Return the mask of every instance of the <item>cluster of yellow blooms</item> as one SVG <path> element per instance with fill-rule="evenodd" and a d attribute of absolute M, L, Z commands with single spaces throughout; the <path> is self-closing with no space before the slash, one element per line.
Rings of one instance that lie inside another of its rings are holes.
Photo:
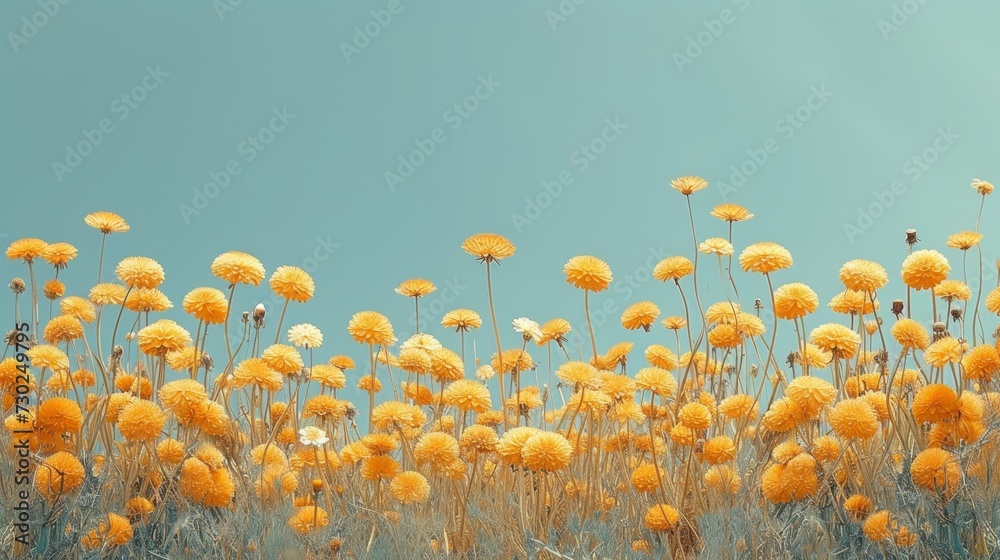
<path fill-rule="evenodd" d="M 590 359 L 571 359 L 565 345 L 572 326 L 561 317 L 542 324 L 523 318 L 513 320 L 518 345 L 504 349 L 493 303 L 493 266 L 515 254 L 515 246 L 498 234 L 474 234 L 460 246 L 484 265 L 496 354 L 467 370 L 465 337 L 483 326 L 482 316 L 470 309 L 452 309 L 440 323 L 456 332 L 456 351 L 420 331 L 400 344 L 386 315 L 364 310 L 350 317 L 346 330 L 368 355 L 352 383 L 370 396 L 365 411 L 340 396 L 356 363 L 345 354 L 314 364 L 313 353 L 324 344 L 321 329 L 305 322 L 282 331 L 282 310 L 273 344 L 263 343 L 264 310 L 233 313 L 235 290 L 264 283 L 285 302 L 308 303 L 316 287 L 306 270 L 281 265 L 268 276 L 259 259 L 239 251 L 224 252 L 210 265 L 220 287 L 195 287 L 181 301 L 193 331 L 158 315 L 174 307 L 161 288 L 165 271 L 153 258 L 129 257 L 117 264 L 114 283 L 99 278 L 86 297 L 66 294 L 58 274 L 78 255 L 75 246 L 27 238 L 11 242 L 5 255 L 26 265 L 31 281 L 12 280 L 17 324 L 22 325 L 21 300 L 30 296 L 31 324 L 39 326 L 35 268 L 47 262 L 56 272 L 40 292 L 59 307 L 36 339 L 21 343 L 13 331 L 6 338 L 8 350 L 23 344 L 31 373 L 13 356 L 0 360 L 0 387 L 10 452 L 28 422 L 33 490 L 46 502 L 75 511 L 65 531 L 85 550 L 132 546 L 154 526 L 171 527 L 184 510 L 283 512 L 288 523 L 264 528 L 263 542 L 228 535 L 244 554 L 265 545 L 268 534 L 290 529 L 315 557 L 343 554 L 390 536 L 405 514 L 430 527 L 424 546 L 439 553 L 478 552 L 481 540 L 491 533 L 507 556 L 572 548 L 603 553 L 695 555 L 706 542 L 699 520 L 706 514 L 757 508 L 764 523 L 779 519 L 785 504 L 824 509 L 828 535 L 862 534 L 882 551 L 899 548 L 919 556 L 925 543 L 946 539 L 932 522 L 960 497 L 998 497 L 1000 398 L 1000 346 L 983 330 L 983 317 L 1000 313 L 1000 287 L 976 297 L 965 280 L 954 279 L 945 254 L 909 246 L 889 319 L 879 309 L 890 275 L 878 262 L 852 259 L 839 270 L 844 289 L 828 302 L 846 321 L 806 328 L 806 319 L 820 307 L 819 295 L 803 282 L 772 286 L 772 276 L 793 266 L 792 254 L 776 242 L 752 243 L 736 254 L 731 226 L 728 238 L 693 239 L 693 257 L 669 256 L 657 264 L 652 277 L 676 287 L 679 313 L 660 320 L 668 341 L 650 344 L 637 359 L 629 341 L 600 350 L 590 327 Z M 748 312 L 733 298 L 703 307 L 698 292 L 699 256 L 765 276 L 771 295 Z M 583 292 L 589 328 L 589 299 L 613 283 L 611 267 L 592 255 L 574 256 L 563 266 L 567 283 Z M 781 546 L 773 530 L 737 534 L 726 524 L 725 533 L 736 549 L 764 557 Z M 646 300 L 625 308 L 620 323 L 627 330 L 653 332 L 661 313 L 657 305 Z M 529 354 L 529 342 L 564 356 L 548 368 L 558 384 L 522 386 L 522 374 L 543 367 Z M 975 555 L 1000 554 L 987 521 L 960 534 L 963 548 Z M 126 221 L 111 212 L 95 212 L 84 221 L 102 233 L 101 260 L 108 235 L 129 231 Z M 775 348 L 779 321 L 791 323 L 798 344 L 782 368 Z M 577 526 L 594 520 L 627 522 L 610 542 L 600 542 Z M 418 301 L 437 289 L 428 279 L 410 279 L 397 286 L 396 293 Z M 731 225 L 754 217 L 739 204 L 721 204 L 710 213 Z M 980 245 L 977 229 L 951 235 L 946 246 L 964 253 Z M 927 292 L 933 311 L 926 323 L 911 317 L 911 296 Z M 109 510 L 98 514 L 74 500 L 88 487 L 98 490 Z M 207 333 L 216 327 L 225 337 L 224 363 L 206 353 Z M 671 182 L 687 203 L 707 182 L 684 176 Z M 348 519 L 371 529 L 360 541 L 344 533 Z M 978 179 L 972 185 L 984 203 L 994 186 Z M 896 494 L 911 489 L 919 498 L 901 507 Z M 25 420 L 18 397 L 27 392 L 33 398 Z M 229 325 L 240 321 L 243 337 L 231 341 Z M 767 326 L 759 314 L 769 303 L 775 322 Z M 368 434 L 358 431 L 358 415 L 368 415 Z"/>

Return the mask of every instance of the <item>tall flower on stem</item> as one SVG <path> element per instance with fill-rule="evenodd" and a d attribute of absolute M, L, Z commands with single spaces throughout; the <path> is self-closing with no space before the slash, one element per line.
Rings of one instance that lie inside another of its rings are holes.
<path fill-rule="evenodd" d="M 772 309 L 776 307 L 774 289 L 769 273 L 788 268 L 794 263 L 789 251 L 777 243 L 769 242 L 759 242 L 749 246 L 740 254 L 739 261 L 742 268 L 745 272 L 754 272 L 762 274 L 766 277 L 772 305 Z M 768 350 L 768 357 L 765 363 L 763 375 L 767 376 L 768 368 L 772 361 L 777 332 L 778 317 L 776 313 L 772 329 L 772 338 Z"/>
<path fill-rule="evenodd" d="M 706 180 L 700 177 L 694 176 L 684 176 L 671 181 L 671 186 L 676 190 L 685 196 L 687 205 L 692 234 L 692 239 L 694 247 L 693 276 L 693 280 L 696 303 L 699 310 L 699 315 L 704 322 L 704 313 L 702 309 L 698 290 L 697 269 L 699 248 L 693 215 L 693 211 L 690 198 L 693 193 L 705 189 L 708 185 Z"/>
<path fill-rule="evenodd" d="M 368 384 L 369 400 L 369 426 L 371 426 L 372 414 L 374 407 L 374 394 L 376 390 L 376 361 L 374 351 L 376 345 L 386 347 L 394 344 L 396 339 L 389 319 L 380 313 L 372 311 L 362 311 L 353 315 L 349 322 L 347 329 L 355 341 L 362 344 L 368 344 L 371 358 L 370 375 Z"/>
<path fill-rule="evenodd" d="M 406 297 L 411 297 L 414 299 L 415 311 L 415 328 L 417 333 L 420 333 L 419 320 L 419 298 L 430 294 L 437 290 L 432 282 L 428 280 L 420 278 L 414 278 L 405 281 L 395 288 L 395 292 Z"/>
<path fill-rule="evenodd" d="M 478 313 L 469 309 L 456 309 L 445 313 L 441 320 L 442 326 L 455 329 L 460 334 L 461 354 L 464 365 L 465 359 L 465 347 L 464 340 L 466 332 L 477 329 L 482 325 L 482 320 Z"/>
<path fill-rule="evenodd" d="M 261 262 L 255 257 L 247 253 L 239 251 L 230 251 L 220 255 L 214 259 L 211 265 L 211 271 L 213 275 L 229 283 L 229 294 L 225 320 L 224 334 L 229 362 L 226 369 L 232 365 L 233 355 L 231 348 L 228 321 L 231 314 L 232 305 L 236 284 L 242 284 L 258 286 L 265 276 L 265 270 Z"/>
<path fill-rule="evenodd" d="M 516 248 L 510 241 L 501 235 L 490 233 L 480 233 L 468 237 L 461 245 L 462 249 L 474 256 L 480 261 L 486 264 L 488 296 L 491 315 L 498 355 L 502 357 L 503 350 L 501 344 L 495 309 L 492 289 L 491 270 L 491 263 L 496 262 L 499 266 L 499 261 L 514 255 Z M 506 398 L 501 375 L 499 379 L 501 402 L 505 402 Z"/>
<path fill-rule="evenodd" d="M 21 260 L 28 265 L 32 297 L 32 318 L 33 332 L 37 332 L 38 328 L 38 309 L 37 286 L 33 269 L 34 259 L 42 254 L 47 247 L 47 243 L 41 239 L 33 238 L 22 238 L 11 243 L 6 251 L 7 257 L 12 260 Z"/>
<path fill-rule="evenodd" d="M 103 259 L 106 240 L 107 236 L 113 233 L 122 233 L 130 231 L 130 227 L 122 217 L 114 213 L 105 211 L 98 211 L 87 215 L 84 219 L 85 224 L 100 231 L 102 234 L 101 248 L 99 260 L 99 271 L 97 283 L 101 283 L 103 268 Z"/>
<path fill-rule="evenodd" d="M 274 343 L 277 344 L 280 337 L 281 326 L 290 301 L 304 303 L 313 297 L 315 290 L 315 284 L 311 276 L 303 269 L 293 266 L 279 266 L 274 272 L 269 280 L 269 284 L 273 292 L 285 299 L 276 330 L 276 334 Z"/>

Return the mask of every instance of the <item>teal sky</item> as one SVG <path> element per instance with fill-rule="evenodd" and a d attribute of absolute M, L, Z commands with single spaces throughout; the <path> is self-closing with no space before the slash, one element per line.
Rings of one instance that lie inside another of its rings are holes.
<path fill-rule="evenodd" d="M 81 255 L 63 275 L 70 294 L 84 294 L 95 281 L 100 236 L 81 222 L 87 212 L 109 209 L 126 217 L 133 231 L 109 239 L 106 275 L 123 256 L 146 255 L 166 267 L 164 290 L 177 307 L 166 316 L 186 321 L 179 307 L 185 292 L 202 284 L 224 288 L 208 271 L 213 257 L 232 248 L 253 253 L 272 271 L 283 263 L 306 267 L 317 281 L 314 301 L 291 306 L 284 326 L 311 321 L 327 335 L 317 359 L 344 352 L 362 361 L 364 353 L 344 330 L 351 313 L 372 308 L 390 316 L 401 339 L 412 332 L 411 303 L 392 291 L 405 278 L 426 277 L 440 288 L 423 302 L 425 328 L 454 349 L 458 335 L 441 331 L 439 315 L 453 307 L 471 307 L 488 317 L 483 267 L 458 247 L 469 234 L 486 231 L 507 235 L 519 248 L 495 276 L 496 301 L 505 347 L 518 344 L 510 319 L 566 317 L 581 334 L 583 296 L 565 283 L 561 267 L 572 255 L 591 254 L 607 260 L 616 275 L 611 290 L 595 297 L 593 307 L 611 310 L 596 326 L 599 349 L 624 339 L 637 342 L 636 361 L 646 344 L 672 340 L 665 331 L 626 333 L 617 321 L 625 305 L 649 298 L 667 315 L 683 312 L 675 290 L 647 278 L 651 265 L 667 254 L 692 254 L 685 199 L 667 185 L 677 175 L 702 175 L 711 186 L 692 197 L 700 238 L 725 235 L 725 226 L 707 213 L 723 200 L 743 204 L 757 216 L 736 228 L 736 251 L 755 241 L 774 240 L 789 248 L 797 264 L 775 276 L 775 285 L 799 280 L 813 286 L 824 304 L 842 288 L 835 273 L 850 258 L 878 259 L 891 273 L 882 306 L 900 295 L 899 265 L 906 253 L 902 231 L 917 227 L 923 248 L 940 248 L 961 275 L 961 253 L 943 247 L 947 234 L 973 228 L 980 198 L 968 187 L 973 178 L 1000 181 L 997 147 L 997 3 L 932 0 L 771 3 L 755 0 L 696 2 L 573 2 L 435 3 L 406 0 L 272 3 L 60 2 L 43 0 L 0 5 L 3 137 L 1 241 L 31 236 L 76 244 Z M 996 200 L 988 200 L 983 227 L 987 285 L 996 283 Z M 720 298 L 717 265 L 706 259 L 700 278 L 705 306 Z M 736 274 L 745 308 L 768 293 L 761 277 Z M 240 311 L 271 297 L 265 286 L 237 291 Z M 495 351 L 488 327 L 474 336 L 481 356 Z M 26 273 L 21 265 L 2 261 L 3 280 Z M 822 311 L 807 320 L 809 328 L 836 317 Z"/>

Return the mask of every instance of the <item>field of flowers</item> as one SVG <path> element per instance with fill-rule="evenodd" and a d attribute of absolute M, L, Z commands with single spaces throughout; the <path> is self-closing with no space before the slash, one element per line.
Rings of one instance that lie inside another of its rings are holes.
<path fill-rule="evenodd" d="M 77 246 L 31 238 L 16 239 L 5 252 L 20 272 L 10 282 L 14 329 L 7 331 L 0 371 L 4 425 L 0 484 L 3 558 L 755 558 L 1000 558 L 1000 417 L 999 288 L 984 287 L 980 221 L 993 185 L 977 179 L 971 184 L 980 215 L 971 229 L 950 235 L 941 250 L 925 249 L 913 229 L 904 234 L 909 253 L 900 264 L 852 260 L 839 269 L 844 290 L 823 301 L 794 268 L 791 253 L 776 242 L 739 243 L 733 231 L 754 215 L 737 204 L 723 204 L 710 211 L 729 231 L 728 238 L 697 238 L 692 200 L 707 183 L 696 176 L 670 182 L 691 217 L 691 254 L 663 258 L 652 273 L 675 293 L 661 304 L 684 313 L 662 317 L 656 302 L 637 302 L 621 313 L 622 328 L 649 332 L 649 346 L 598 343 L 590 322 L 592 297 L 613 283 L 610 266 L 595 256 L 576 256 L 563 265 L 567 284 L 578 290 L 588 321 L 586 357 L 567 353 L 568 320 L 499 319 L 492 295 L 501 260 L 515 258 L 515 246 L 498 234 L 480 233 L 460 244 L 482 270 L 483 309 L 451 309 L 440 322 L 455 334 L 444 341 L 419 332 L 400 342 L 386 315 L 360 310 L 345 325 L 357 347 L 327 352 L 319 326 L 284 324 L 288 305 L 307 305 L 317 286 L 298 266 L 279 266 L 269 273 L 251 253 L 225 251 L 209 264 L 217 284 L 193 288 L 182 297 L 184 324 L 158 317 L 174 305 L 160 288 L 166 272 L 149 256 L 128 257 L 105 271 L 104 247 L 131 227 L 112 212 L 94 212 L 83 219 L 97 233 L 79 241 L 97 271 L 92 285 L 66 287 L 59 271 L 77 265 Z M 236 292 L 265 282 L 285 304 L 281 311 L 233 308 Z M 738 279 L 761 275 L 769 288 L 768 298 L 741 302 Z M 429 279 L 410 279 L 395 289 L 415 305 L 437 288 Z M 724 301 L 702 301 L 698 274 L 725 282 Z M 844 316 L 839 322 L 809 325 L 811 315 L 823 304 Z M 468 347 L 474 336 L 491 357 L 479 363 Z M 348 383 L 368 395 L 359 403 L 344 399 Z M 781 331 L 798 347 L 777 348 Z"/>

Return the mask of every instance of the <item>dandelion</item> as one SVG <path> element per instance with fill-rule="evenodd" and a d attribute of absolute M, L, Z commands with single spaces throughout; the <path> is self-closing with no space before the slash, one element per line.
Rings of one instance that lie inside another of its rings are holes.
<path fill-rule="evenodd" d="M 647 301 L 643 301 L 631 305 L 624 310 L 621 316 L 621 322 L 623 327 L 629 330 L 635 330 L 641 328 L 646 332 L 649 332 L 651 326 L 660 313 L 659 308 L 651 302 Z"/>
<path fill-rule="evenodd" d="M 910 467 L 910 474 L 914 483 L 918 487 L 935 492 L 939 492 L 950 498 L 957 491 L 962 479 L 962 472 L 956 456 L 949 452 L 939 448 L 928 448 L 918 454 L 914 459 Z"/>
<path fill-rule="evenodd" d="M 655 266 L 652 275 L 656 279 L 662 281 L 672 280 L 676 281 L 690 274 L 694 271 L 694 265 L 690 260 L 682 256 L 671 256 L 663 259 Z"/>
<path fill-rule="evenodd" d="M 46 458 L 36 467 L 35 478 L 35 488 L 46 500 L 53 501 L 62 496 L 74 493 L 81 487 L 86 475 L 83 465 L 75 456 L 65 451 L 60 451 Z"/>
<path fill-rule="evenodd" d="M 801 283 L 792 283 L 781 286 L 774 291 L 774 308 L 775 314 L 779 319 L 794 320 L 816 311 L 819 304 L 818 295 L 808 286 Z"/>
<path fill-rule="evenodd" d="M 151 289 L 156 288 L 164 281 L 164 271 L 161 265 L 154 260 L 146 257 L 128 257 L 120 262 L 116 268 L 116 273 L 119 279 L 126 287 L 131 288 Z"/>
<path fill-rule="evenodd" d="M 462 244 L 462 249 L 482 261 L 487 262 L 498 261 L 511 256 L 515 253 L 515 246 L 508 240 L 504 237 L 496 234 L 486 233 L 481 233 L 469 237 Z"/>
<path fill-rule="evenodd" d="M 676 190 L 682 194 L 688 196 L 707 187 L 708 185 L 706 180 L 700 177 L 694 176 L 684 176 L 671 180 L 670 185 Z"/>
<path fill-rule="evenodd" d="M 23 238 L 13 242 L 7 247 L 6 254 L 9 260 L 21 260 L 26 263 L 32 263 L 36 257 L 40 257 L 43 253 L 48 245 L 45 241 L 35 238 Z"/>
<path fill-rule="evenodd" d="M 911 407 L 911 411 L 915 420 L 919 423 L 930 422 L 940 422 L 952 419 L 957 415 L 959 402 L 958 398 L 954 390 L 944 384 L 931 384 L 922 388 L 915 394 Z"/>
<path fill-rule="evenodd" d="M 605 262 L 593 256 L 584 255 L 571 258 L 564 267 L 567 282 L 580 289 L 596 292 L 600 292 L 607 289 L 612 280 L 611 270 Z"/>
<path fill-rule="evenodd" d="M 902 263 L 902 278 L 905 284 L 913 289 L 920 290 L 932 289 L 947 278 L 951 268 L 946 258 L 939 252 L 932 250 L 920 250 L 912 252 Z"/>
<path fill-rule="evenodd" d="M 672 506 L 663 504 L 658 504 L 648 508 L 644 520 L 646 527 L 652 531 L 657 532 L 662 532 L 671 530 L 676 526 L 680 518 L 680 514 L 677 509 Z"/>
<path fill-rule="evenodd" d="M 557 471 L 567 467 L 573 454 L 573 449 L 568 440 L 560 434 L 549 432 L 537 433 L 526 440 L 520 452 L 523 465 L 532 470 Z"/>
<path fill-rule="evenodd" d="M 543 338 L 543 334 L 537 322 L 536 322 L 524 317 L 520 317 L 512 321 L 514 331 L 523 334 L 525 340 L 532 340 L 537 341 Z"/>
<path fill-rule="evenodd" d="M 930 335 L 920 323 L 914 320 L 907 318 L 900 318 L 891 329 L 891 333 L 894 339 L 906 350 L 912 349 L 925 350 L 930 343 Z"/>
<path fill-rule="evenodd" d="M 720 256 L 730 256 L 734 254 L 735 249 L 729 241 L 723 238 L 709 238 L 698 244 L 698 252 L 705 254 L 714 254 Z"/>
<path fill-rule="evenodd" d="M 875 262 L 861 259 L 855 259 L 844 264 L 840 270 L 839 275 L 841 281 L 848 290 L 865 293 L 873 292 L 882 288 L 888 283 L 888 275 L 886 269 L 881 265 Z"/>
<path fill-rule="evenodd" d="M 426 478 L 420 473 L 413 471 L 404 471 L 393 477 L 389 485 L 389 490 L 390 494 L 394 499 L 402 504 L 421 503 L 425 502 L 428 498 L 430 493 L 430 486 Z"/>
<path fill-rule="evenodd" d="M 355 341 L 364 344 L 389 346 L 396 342 L 391 323 L 384 315 L 373 311 L 363 311 L 353 315 L 348 325 L 348 331 Z"/>
<path fill-rule="evenodd" d="M 761 242 L 750 245 L 740 254 L 739 261 L 744 272 L 754 272 L 765 274 L 790 267 L 793 262 L 791 254 L 781 245 L 771 242 Z"/>
<path fill-rule="evenodd" d="M 454 329 L 458 332 L 466 332 L 477 329 L 482 325 L 482 320 L 477 312 L 467 309 L 455 309 L 444 314 L 441 320 L 441 324 L 446 328 Z"/>
<path fill-rule="evenodd" d="M 874 410 L 866 401 L 858 399 L 842 400 L 827 413 L 827 419 L 836 436 L 846 439 L 869 439 L 877 433 L 878 427 L 878 420 Z"/>
<path fill-rule="evenodd" d="M 754 217 L 754 214 L 750 213 L 746 208 L 737 204 L 728 203 L 724 204 L 718 205 L 710 212 L 712 216 L 724 221 L 730 222 L 745 221 Z"/>
<path fill-rule="evenodd" d="M 77 256 L 78 252 L 75 246 L 68 243 L 62 242 L 48 244 L 40 254 L 41 258 L 56 268 L 57 270 L 66 268 L 69 262 Z"/>

